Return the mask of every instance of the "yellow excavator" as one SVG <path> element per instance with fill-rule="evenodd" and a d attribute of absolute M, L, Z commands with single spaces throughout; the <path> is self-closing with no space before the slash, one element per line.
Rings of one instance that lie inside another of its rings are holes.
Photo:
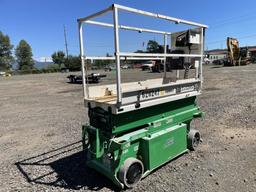
<path fill-rule="evenodd" d="M 234 66 L 247 65 L 251 63 L 250 56 L 248 48 L 239 48 L 239 43 L 237 39 L 235 38 L 228 37 L 227 40 L 227 45 L 228 55 L 227 59 L 224 63 L 225 66 Z"/>

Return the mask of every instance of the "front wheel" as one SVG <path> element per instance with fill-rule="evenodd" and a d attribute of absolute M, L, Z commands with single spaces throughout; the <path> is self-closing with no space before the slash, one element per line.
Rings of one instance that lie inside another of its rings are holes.
<path fill-rule="evenodd" d="M 135 158 L 131 157 L 131 158 L 126 159 L 124 163 L 121 167 L 119 173 L 119 178 L 122 183 L 128 188 L 132 188 L 133 187 L 140 181 L 142 177 L 144 172 L 144 168 L 143 163 L 139 160 Z"/>

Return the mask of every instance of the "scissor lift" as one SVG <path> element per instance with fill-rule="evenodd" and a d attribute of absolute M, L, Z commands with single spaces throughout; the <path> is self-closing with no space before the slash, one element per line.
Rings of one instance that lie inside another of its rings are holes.
<path fill-rule="evenodd" d="M 137 184 L 141 179 L 146 176 L 153 170 L 190 149 L 194 150 L 199 143 L 200 139 L 200 133 L 196 130 L 190 128 L 190 124 L 193 119 L 203 115 L 196 103 L 196 97 L 201 93 L 203 77 L 202 74 L 202 65 L 204 49 L 204 40 L 206 25 L 201 24 L 159 14 L 144 11 L 115 4 L 106 9 L 84 18 L 78 19 L 82 68 L 84 100 L 85 105 L 88 109 L 89 123 L 83 126 L 82 131 L 83 144 L 84 150 L 87 154 L 87 165 L 105 175 L 121 188 L 127 187 L 130 188 Z M 83 24 L 90 24 L 113 28 L 114 30 L 114 37 L 115 53 L 113 57 L 86 56 L 84 51 L 83 36 Z M 153 33 L 163 35 L 164 43 L 164 53 L 133 53 L 121 52 L 119 46 L 119 30 L 130 30 L 137 31 L 141 33 Z M 164 67 L 163 78 L 154 79 L 136 82 L 125 83 L 121 83 L 121 77 L 120 64 L 121 60 L 152 60 L 159 61 Z M 158 19 L 164 20 L 178 24 L 184 24 L 195 28 L 173 33 L 164 31 L 119 25 L 118 12 L 121 11 L 143 15 Z M 86 82 L 87 68 L 87 60 L 113 60 L 116 64 L 116 83 L 112 84 L 96 86 L 89 86 Z M 176 69 L 176 79 L 168 78 L 167 71 L 167 66 L 172 66 L 176 57 L 180 59 L 178 60 L 183 68 Z M 113 24 L 90 20 L 108 12 L 113 12 Z M 193 77 L 186 75 L 181 79 L 179 71 L 188 72 L 189 68 L 193 68 L 194 73 Z M 171 51 L 167 51 L 168 38 L 170 38 L 171 47 Z"/>

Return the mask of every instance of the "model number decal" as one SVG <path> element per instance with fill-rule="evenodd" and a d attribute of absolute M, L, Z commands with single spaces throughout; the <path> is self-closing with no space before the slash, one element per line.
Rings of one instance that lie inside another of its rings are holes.
<path fill-rule="evenodd" d="M 194 85 L 191 85 L 187 86 L 182 86 L 174 88 L 167 88 L 147 89 L 140 92 L 138 96 L 143 100 L 152 98 L 157 97 L 163 96 L 172 95 L 179 93 L 183 93 L 190 92 L 196 90 L 197 87 Z"/>
<path fill-rule="evenodd" d="M 181 87 L 181 94 L 183 92 L 187 92 L 192 91 L 196 88 L 195 87 L 194 85 L 191 86 Z"/>
<path fill-rule="evenodd" d="M 164 148 L 166 148 L 174 144 L 174 138 L 173 137 L 168 139 L 167 139 L 164 145 Z"/>
<path fill-rule="evenodd" d="M 161 96 L 160 95 L 160 89 L 152 89 L 150 90 L 145 90 L 141 92 L 141 98 L 144 99 L 155 97 Z"/>

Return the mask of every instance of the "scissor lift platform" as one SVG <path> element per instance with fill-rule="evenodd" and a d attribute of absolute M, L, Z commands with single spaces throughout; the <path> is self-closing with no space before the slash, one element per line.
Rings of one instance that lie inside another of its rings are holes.
<path fill-rule="evenodd" d="M 127 83 L 122 83 L 122 103 L 123 104 L 119 105 L 115 102 L 117 101 L 116 84 L 93 86 L 89 87 L 90 97 L 84 100 L 87 107 L 89 103 L 93 107 L 100 107 L 105 110 L 108 110 L 110 106 L 112 113 L 116 114 L 128 112 L 135 110 L 160 104 L 185 98 L 199 95 L 200 93 L 199 86 L 200 88 L 200 80 L 196 79 L 188 79 L 178 80 L 174 82 L 168 82 L 163 80 L 163 78 L 157 78 L 159 79 L 154 79 L 143 81 Z"/>
<path fill-rule="evenodd" d="M 202 64 L 204 55 L 204 40 L 206 25 L 201 24 L 181 19 L 131 8 L 115 4 L 106 9 L 84 18 L 78 19 L 79 26 L 80 48 L 82 64 L 82 74 L 84 98 L 85 107 L 88 108 L 89 123 L 85 124 L 82 129 L 82 135 L 83 147 L 87 157 L 86 164 L 103 174 L 113 181 L 116 185 L 122 188 L 126 187 L 130 188 L 137 184 L 141 179 L 149 174 L 153 170 L 183 153 L 189 149 L 194 150 L 199 143 L 200 139 L 200 132 L 190 128 L 190 124 L 193 119 L 202 116 L 202 113 L 196 102 L 196 97 L 201 94 L 203 78 L 202 73 Z M 85 55 L 83 35 L 83 24 L 96 25 L 106 27 L 114 28 L 114 41 L 115 49 L 114 56 L 107 57 L 91 56 Z M 136 31 L 140 33 L 151 33 L 162 35 L 164 40 L 163 46 L 164 48 L 164 53 L 129 53 L 120 51 L 119 42 L 119 30 L 129 30 Z M 120 62 L 123 60 L 152 60 L 160 62 L 159 64 L 163 66 L 163 77 L 161 78 L 126 83 L 122 83 Z M 168 21 L 177 24 L 182 24 L 196 28 L 175 32 L 165 31 L 134 27 L 119 24 L 118 12 L 120 11 L 143 15 L 157 19 Z M 116 64 L 116 83 L 96 86 L 90 86 L 86 83 L 87 69 L 87 62 L 96 60 L 113 60 Z M 104 22 L 94 21 L 92 19 L 108 12 L 113 12 L 113 24 Z M 167 72 L 167 66 L 172 69 L 173 64 L 180 66 L 175 70 L 176 78 L 169 78 Z M 183 70 L 186 75 L 191 68 L 193 68 L 195 72 L 193 77 L 185 75 L 181 78 L 178 71 Z M 171 51 L 166 50 L 169 44 Z"/>

